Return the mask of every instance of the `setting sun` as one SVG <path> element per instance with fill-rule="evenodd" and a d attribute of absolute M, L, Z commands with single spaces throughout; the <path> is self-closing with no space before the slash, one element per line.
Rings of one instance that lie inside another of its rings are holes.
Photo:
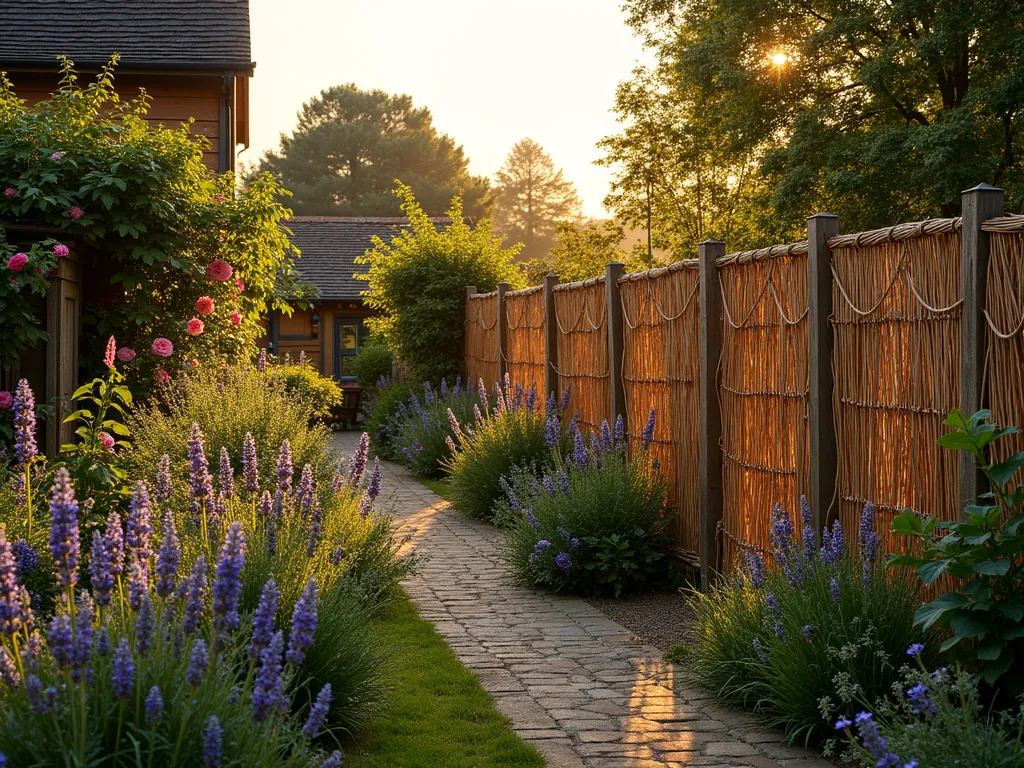
<path fill-rule="evenodd" d="M 781 67 L 787 64 L 789 60 L 789 56 L 783 52 L 775 52 L 770 55 L 769 59 L 774 66 Z"/>

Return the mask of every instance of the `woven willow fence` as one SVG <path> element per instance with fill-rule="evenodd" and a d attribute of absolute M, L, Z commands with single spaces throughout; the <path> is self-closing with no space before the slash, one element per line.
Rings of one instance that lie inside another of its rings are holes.
<path fill-rule="evenodd" d="M 468 382 L 475 382 L 481 378 L 486 382 L 496 382 L 499 377 L 499 354 L 497 325 L 498 315 L 495 292 L 467 296 L 465 327 L 465 370 Z"/>
<path fill-rule="evenodd" d="M 561 284 L 554 288 L 555 321 L 558 331 L 557 351 L 559 390 L 570 387 L 569 413 L 578 414 L 581 429 L 585 435 L 589 429 L 597 430 L 603 420 L 610 419 L 610 376 L 605 278 L 601 277 L 577 283 Z"/>
<path fill-rule="evenodd" d="M 545 399 L 545 310 L 543 285 L 505 294 L 504 307 L 506 330 L 506 349 L 504 354 L 507 372 L 514 386 L 519 385 L 528 390 L 535 385 L 541 402 Z"/>
<path fill-rule="evenodd" d="M 877 527 L 886 545 L 894 546 L 887 533 L 892 517 L 906 507 L 952 520 L 959 515 L 958 455 L 937 446 L 936 441 L 945 430 L 941 422 L 960 402 L 961 274 L 961 219 L 937 219 L 831 239 L 833 273 L 835 409 L 839 465 L 837 488 L 839 517 L 846 531 L 855 531 L 866 500 L 876 503 Z"/>
<path fill-rule="evenodd" d="M 623 312 L 623 377 L 630 450 L 637 450 L 641 432 L 652 408 L 658 410 L 652 448 L 669 483 L 670 503 L 677 511 L 674 523 L 674 539 L 680 551 L 690 559 L 696 559 L 699 546 L 698 413 L 699 404 L 699 281 L 696 261 L 684 261 L 666 267 L 628 275 L 619 282 Z"/>
<path fill-rule="evenodd" d="M 780 503 L 792 514 L 798 514 L 800 496 L 807 493 L 808 304 L 807 291 L 807 241 L 795 244 L 727 255 L 717 262 L 723 305 L 723 326 L 719 395 L 722 417 L 723 485 L 722 531 L 725 563 L 733 562 L 739 543 L 761 550 L 768 550 L 773 505 Z"/>

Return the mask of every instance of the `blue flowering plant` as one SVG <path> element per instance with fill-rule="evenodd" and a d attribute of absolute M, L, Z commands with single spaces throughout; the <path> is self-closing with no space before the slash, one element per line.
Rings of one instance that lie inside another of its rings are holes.
<path fill-rule="evenodd" d="M 409 398 L 416 389 L 414 383 L 406 379 L 386 377 L 380 378 L 375 389 L 364 396 L 361 406 L 366 417 L 362 427 L 371 435 L 375 452 L 383 458 L 400 462 L 404 458 L 398 440 L 403 425 L 409 416 L 408 407 Z"/>
<path fill-rule="evenodd" d="M 940 446 L 970 454 L 987 481 L 988 489 L 975 503 L 965 507 L 962 518 L 946 521 L 907 510 L 893 520 L 892 530 L 912 542 L 905 552 L 890 559 L 893 567 L 913 567 L 923 584 L 932 584 L 947 574 L 957 579 L 957 589 L 945 592 L 919 608 L 915 621 L 923 627 L 940 629 L 947 633 L 939 648 L 979 673 L 987 686 L 1011 697 L 1024 693 L 1024 485 L 1016 479 L 1024 461 L 1024 450 L 998 459 L 1008 451 L 992 451 L 999 441 L 1019 431 L 1014 427 L 1000 427 L 992 423 L 990 411 L 980 411 L 969 417 L 954 410 L 944 422 L 951 430 L 939 439 Z"/>
<path fill-rule="evenodd" d="M 847 691 L 856 689 L 869 699 L 884 696 L 898 678 L 908 645 L 922 640 L 922 630 L 914 626 L 913 617 L 919 603 L 916 580 L 907 573 L 886 570 L 876 529 L 876 510 L 873 504 L 865 504 L 852 552 L 838 519 L 818 537 L 807 500 L 801 499 L 800 534 L 795 529 L 792 518 L 779 504 L 774 508 L 770 532 L 771 552 L 746 548 L 736 573 L 706 593 L 695 593 L 694 646 L 690 673 L 723 700 L 754 706 L 771 724 L 784 728 L 792 740 L 814 741 L 829 733 L 829 721 Z"/>
<path fill-rule="evenodd" d="M 629 458 L 623 422 L 620 417 L 613 429 L 605 420 L 598 433 L 592 434 L 588 444 L 576 423 L 572 425 L 570 435 L 572 449 L 563 455 L 555 443 L 549 468 L 539 477 L 521 472 L 503 481 L 506 497 L 504 518 L 508 523 L 507 558 L 517 579 L 523 583 L 590 594 L 618 595 L 652 587 L 666 588 L 677 584 L 667 551 L 665 516 L 666 486 L 648 450 L 651 441 L 655 416 L 653 410 L 641 441 L 641 449 Z"/>
<path fill-rule="evenodd" d="M 496 504 L 506 496 L 501 481 L 517 466 L 539 473 L 550 460 L 552 449 L 561 447 L 567 439 L 567 431 L 564 426 L 569 400 L 568 387 L 558 401 L 552 392 L 545 403 L 539 401 L 533 388 L 528 390 L 512 385 L 507 375 L 503 386 L 495 385 L 492 396 L 487 390 L 482 379 L 478 382 L 477 401 L 474 405 L 472 422 L 453 422 L 455 449 L 450 459 L 443 464 L 448 475 L 452 501 L 457 508 L 471 516 L 491 521 L 498 512 Z"/>
<path fill-rule="evenodd" d="M 472 430 L 471 424 L 475 421 L 474 408 L 477 404 L 477 394 L 470 389 L 464 389 L 460 376 L 451 388 L 443 378 L 437 390 L 425 381 L 421 392 L 412 392 L 404 408 L 405 417 L 398 428 L 397 443 L 401 448 L 401 460 L 415 474 L 422 477 L 437 478 L 444 474 L 444 469 L 457 448 L 455 441 L 463 425 Z M 527 397 L 534 397 L 535 393 L 529 393 Z"/>
<path fill-rule="evenodd" d="M 1024 765 L 1022 735 L 1024 707 L 1015 712 L 987 713 L 980 700 L 977 678 L 961 667 L 929 669 L 924 662 L 925 646 L 916 642 L 905 651 L 912 662 L 901 667 L 901 676 L 884 699 L 868 700 L 859 690 L 851 689 L 843 702 L 843 709 L 856 714 L 837 717 L 833 726 L 845 739 L 825 745 L 826 752 L 832 754 L 845 744 L 844 762 L 869 768 L 877 766 L 896 768 L 928 768 L 932 766 L 955 766 L 959 768 L 992 768 Z"/>
<path fill-rule="evenodd" d="M 143 483 L 137 490 L 134 516 L 125 531 L 114 513 L 109 531 L 94 531 L 88 562 L 82 556 L 79 522 L 80 507 L 66 469 L 55 472 L 50 502 L 49 548 L 52 568 L 65 598 L 49 622 L 37 617 L 24 585 L 20 582 L 15 551 L 0 525 L 0 754 L 12 765 L 269 766 L 310 766 L 334 759 L 314 744 L 325 726 L 325 708 L 332 691 L 321 688 L 313 705 L 300 714 L 291 709 L 291 692 L 307 684 L 301 674 L 302 663 L 311 646 L 317 621 L 316 582 L 311 579 L 290 617 L 282 615 L 269 596 L 249 626 L 244 628 L 239 602 L 248 544 L 240 522 L 228 528 L 215 561 L 200 557 L 187 571 L 182 568 L 180 543 L 171 513 L 165 513 L 158 545 L 144 509 Z M 275 587 L 269 582 L 263 591 L 272 597 Z"/>

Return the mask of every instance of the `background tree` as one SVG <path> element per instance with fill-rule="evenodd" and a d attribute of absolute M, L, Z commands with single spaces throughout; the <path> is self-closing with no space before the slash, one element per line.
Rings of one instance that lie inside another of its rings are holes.
<path fill-rule="evenodd" d="M 961 190 L 985 181 L 1007 189 L 1011 210 L 1024 200 L 1021 126 L 1024 95 L 1024 9 L 1020 0 L 982 0 L 970 3 L 906 0 L 878 3 L 850 3 L 839 0 L 783 0 L 768 4 L 753 0 L 627 0 L 629 22 L 679 74 L 681 84 L 713 100 L 716 136 L 756 158 L 771 187 L 776 214 L 796 220 L 821 208 L 841 215 L 847 229 L 879 226 L 905 219 L 958 213 Z"/>
<path fill-rule="evenodd" d="M 330 87 L 306 103 L 298 114 L 298 124 L 292 136 L 281 135 L 280 151 L 266 153 L 260 167 L 275 174 L 292 194 L 291 206 L 298 215 L 372 216 L 400 216 L 400 202 L 392 192 L 396 179 L 414 189 L 420 204 L 429 216 L 442 216 L 454 194 L 463 197 L 466 215 L 473 217 L 487 216 L 490 207 L 489 180 L 470 175 L 464 150 L 450 136 L 437 133 L 429 108 L 415 107 L 409 95 L 390 95 L 380 90 L 364 91 L 352 84 Z"/>
<path fill-rule="evenodd" d="M 604 274 L 607 262 L 616 261 L 624 263 L 628 272 L 644 270 L 657 265 L 656 259 L 648 257 L 645 243 L 638 242 L 631 252 L 624 248 L 625 231 L 621 224 L 613 220 L 594 220 L 582 223 L 567 221 L 558 222 L 556 230 L 556 244 L 551 248 L 548 260 L 536 259 L 521 263 L 520 267 L 530 285 L 540 284 L 547 273 L 557 273 L 561 282 L 572 282 Z"/>
<path fill-rule="evenodd" d="M 514 145 L 503 166 L 496 175 L 495 227 L 513 241 L 520 241 L 524 245 L 522 254 L 525 259 L 543 258 L 552 244 L 557 222 L 578 216 L 581 202 L 572 183 L 564 178 L 563 171 L 555 167 L 551 158 L 538 143 L 527 137 Z"/>
<path fill-rule="evenodd" d="M 403 214 L 409 218 L 410 228 L 393 237 L 389 244 L 374 236 L 372 248 L 356 262 L 369 265 L 368 273 L 356 276 L 368 281 L 368 289 L 364 294 L 366 303 L 381 313 L 366 320 L 371 332 L 382 335 L 388 345 L 408 363 L 417 377 L 437 383 L 443 375 L 452 379 L 462 370 L 464 337 L 465 285 L 476 285 L 481 292 L 494 290 L 500 281 L 507 280 L 516 288 L 524 285 L 519 273 L 510 263 L 519 251 L 519 245 L 503 250 L 501 237 L 494 234 L 489 219 L 472 228 L 464 219 L 461 199 L 453 198 L 447 211 L 452 223 L 438 230 L 409 187 L 400 183 L 396 190 Z"/>

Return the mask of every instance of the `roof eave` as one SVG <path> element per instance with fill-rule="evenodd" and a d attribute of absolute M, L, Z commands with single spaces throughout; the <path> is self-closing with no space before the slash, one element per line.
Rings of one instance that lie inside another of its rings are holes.
<path fill-rule="evenodd" d="M 229 61 L 197 62 L 122 61 L 117 64 L 117 72 L 140 74 L 171 72 L 182 74 L 209 74 L 230 71 L 239 76 L 253 77 L 256 62 L 233 62 Z M 53 64 L 38 60 L 0 59 L 0 71 L 16 69 L 20 71 L 43 72 L 54 72 Z M 82 72 L 94 71 L 109 64 L 109 60 L 90 60 L 74 59 L 75 69 Z"/>

